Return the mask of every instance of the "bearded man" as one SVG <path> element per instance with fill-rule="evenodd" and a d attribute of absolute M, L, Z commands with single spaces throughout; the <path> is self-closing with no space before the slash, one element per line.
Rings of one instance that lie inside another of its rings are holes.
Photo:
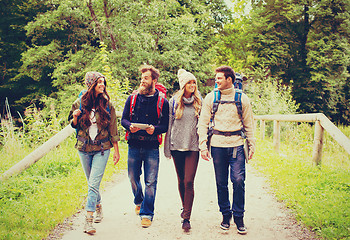
<path fill-rule="evenodd" d="M 121 123 L 124 128 L 128 131 L 127 135 L 128 145 L 128 174 L 131 184 L 132 190 L 134 197 L 135 213 L 141 217 L 141 226 L 145 228 L 151 226 L 154 214 L 154 204 L 155 200 L 157 183 L 159 164 L 159 144 L 160 146 L 159 136 L 163 133 L 167 132 L 169 119 L 169 104 L 167 100 L 159 95 L 159 90 L 155 88 L 157 82 L 159 77 L 159 70 L 149 65 L 140 66 L 141 78 L 141 82 L 138 91 L 129 96 L 124 107 Z M 142 172 L 142 165 L 143 167 L 145 189 L 143 190 L 140 180 L 140 176 Z M 161 101 L 161 109 L 159 109 Z"/>

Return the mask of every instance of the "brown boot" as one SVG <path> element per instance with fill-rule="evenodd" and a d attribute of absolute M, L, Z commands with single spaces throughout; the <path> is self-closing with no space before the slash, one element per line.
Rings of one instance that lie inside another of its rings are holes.
<path fill-rule="evenodd" d="M 96 215 L 94 223 L 95 221 L 95 223 L 99 223 L 101 222 L 103 218 L 102 205 L 100 204 L 96 206 Z"/>
<path fill-rule="evenodd" d="M 84 228 L 84 231 L 85 233 L 93 235 L 95 232 L 96 234 L 96 229 L 92 226 L 94 218 L 92 217 L 94 216 L 86 216 Z"/>

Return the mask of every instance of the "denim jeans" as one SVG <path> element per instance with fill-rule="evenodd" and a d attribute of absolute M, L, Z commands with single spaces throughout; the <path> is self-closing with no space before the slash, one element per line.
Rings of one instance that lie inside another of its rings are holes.
<path fill-rule="evenodd" d="M 86 211 L 95 212 L 96 209 L 96 205 L 100 204 L 101 200 L 101 196 L 99 190 L 100 185 L 106 166 L 109 157 L 110 151 L 109 149 L 104 151 L 104 155 L 101 154 L 101 151 L 87 152 L 78 151 L 79 156 L 88 184 L 88 193 L 86 207 Z"/>
<path fill-rule="evenodd" d="M 134 203 L 137 205 L 141 204 L 140 214 L 139 214 L 141 218 L 147 217 L 152 221 L 154 214 L 154 206 L 156 191 L 158 174 L 159 166 L 159 149 L 140 148 L 129 146 L 128 155 L 128 175 L 131 183 L 132 191 L 134 195 Z M 142 173 L 142 165 L 143 165 L 145 189 L 143 194 L 142 186 L 140 181 L 140 177 Z"/>
<path fill-rule="evenodd" d="M 233 213 L 233 216 L 240 217 L 244 216 L 245 194 L 245 158 L 243 144 L 242 146 L 227 148 L 215 147 L 211 147 L 211 153 L 213 160 L 216 180 L 218 201 L 219 208 L 221 213 L 225 215 Z M 233 197 L 232 210 L 230 204 L 228 186 L 228 178 L 230 172 L 230 178 L 233 185 Z"/>

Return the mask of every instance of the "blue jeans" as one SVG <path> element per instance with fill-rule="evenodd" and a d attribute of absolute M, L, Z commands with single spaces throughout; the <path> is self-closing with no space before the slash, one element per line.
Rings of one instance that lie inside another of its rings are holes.
<path fill-rule="evenodd" d="M 141 204 L 140 214 L 139 214 L 141 218 L 147 217 L 152 221 L 154 214 L 154 206 L 156 191 L 158 174 L 159 166 L 159 149 L 154 149 L 131 147 L 129 144 L 128 157 L 128 175 L 131 183 L 132 191 L 134 195 L 134 203 L 137 205 Z M 143 165 L 144 175 L 145 189 L 143 194 L 142 186 L 140 180 L 140 176 L 142 173 L 142 163 Z"/>
<path fill-rule="evenodd" d="M 215 147 L 211 147 L 211 154 L 213 159 L 216 181 L 217 189 L 218 203 L 220 211 L 223 215 L 227 215 L 233 213 L 233 216 L 240 217 L 244 216 L 245 194 L 245 158 L 243 144 L 242 146 L 227 148 Z M 230 204 L 228 186 L 228 178 L 230 172 L 230 178 L 233 185 L 233 197 L 232 210 Z"/>
<path fill-rule="evenodd" d="M 104 151 L 104 155 L 101 154 L 101 151 L 90 152 L 86 152 L 78 151 L 81 162 L 88 184 L 88 193 L 86 207 L 86 211 L 95 212 L 96 208 L 96 205 L 100 204 L 101 200 L 101 196 L 99 190 L 100 185 L 106 166 L 109 157 L 110 151 L 109 149 Z"/>

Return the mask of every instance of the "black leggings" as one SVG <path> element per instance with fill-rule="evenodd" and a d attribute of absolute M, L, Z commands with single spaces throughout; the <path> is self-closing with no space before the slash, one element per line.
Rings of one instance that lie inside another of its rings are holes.
<path fill-rule="evenodd" d="M 183 218 L 189 220 L 191 215 L 192 207 L 194 196 L 194 180 L 198 164 L 199 158 L 199 151 L 170 151 L 173 158 L 177 174 L 178 180 L 178 187 L 183 207 Z"/>

